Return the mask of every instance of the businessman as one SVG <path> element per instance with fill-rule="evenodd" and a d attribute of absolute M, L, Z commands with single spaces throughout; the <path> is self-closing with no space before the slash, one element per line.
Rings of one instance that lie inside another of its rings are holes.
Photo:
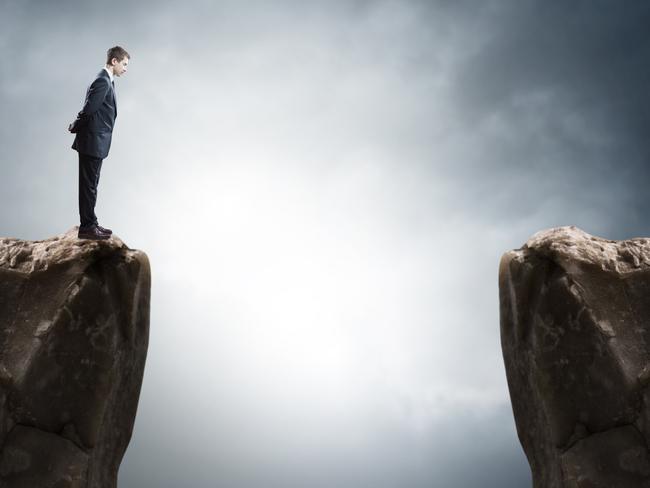
<path fill-rule="evenodd" d="M 114 79 L 126 73 L 130 55 L 121 46 L 114 46 L 107 51 L 107 60 L 105 65 L 88 88 L 84 104 L 75 121 L 69 125 L 68 130 L 76 135 L 71 148 L 78 152 L 79 160 L 79 206 L 80 222 L 78 237 L 82 239 L 102 240 L 110 238 L 112 231 L 99 225 L 94 209 L 97 197 L 97 191 L 103 159 L 107 157 L 111 145 L 112 133 L 117 113 Z"/>

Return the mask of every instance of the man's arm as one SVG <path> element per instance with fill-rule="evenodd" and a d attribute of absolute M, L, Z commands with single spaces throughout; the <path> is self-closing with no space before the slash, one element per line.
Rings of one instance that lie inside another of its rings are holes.
<path fill-rule="evenodd" d="M 110 89 L 109 81 L 103 77 L 98 77 L 92 83 L 88 91 L 84 105 L 82 109 L 77 116 L 77 120 L 70 125 L 77 129 L 86 124 L 88 120 L 100 107 Z"/>

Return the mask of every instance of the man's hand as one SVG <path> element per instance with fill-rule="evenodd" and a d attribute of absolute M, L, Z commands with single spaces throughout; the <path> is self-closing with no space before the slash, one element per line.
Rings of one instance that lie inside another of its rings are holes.
<path fill-rule="evenodd" d="M 79 112 L 76 119 L 71 123 L 69 124 L 68 128 L 69 132 L 73 133 L 77 133 L 82 124 L 82 117 L 83 113 Z"/>

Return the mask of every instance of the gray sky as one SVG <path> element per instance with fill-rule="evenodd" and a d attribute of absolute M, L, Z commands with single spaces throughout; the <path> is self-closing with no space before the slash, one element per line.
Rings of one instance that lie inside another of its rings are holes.
<path fill-rule="evenodd" d="M 41 239 L 77 226 L 77 156 L 66 128 L 82 105 L 85 90 L 103 64 L 107 48 L 118 43 L 132 54 L 128 73 L 116 82 L 118 113 L 111 152 L 103 164 L 96 211 L 101 224 L 113 229 L 129 246 L 148 252 L 153 274 L 150 349 L 134 435 L 120 472 L 120 487 L 338 488 L 529 487 L 529 469 L 516 437 L 499 344 L 497 269 L 500 256 L 542 228 L 574 224 L 593 234 L 615 239 L 648 235 L 647 203 L 650 54 L 647 2 L 439 1 L 274 1 L 98 2 L 71 0 L 53 2 L 0 0 L 0 145 L 2 153 L 0 236 Z"/>

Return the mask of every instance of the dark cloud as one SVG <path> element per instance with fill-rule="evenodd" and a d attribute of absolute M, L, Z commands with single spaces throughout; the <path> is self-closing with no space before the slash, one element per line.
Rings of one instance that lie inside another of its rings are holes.
<path fill-rule="evenodd" d="M 645 183 L 650 175 L 647 162 L 650 155 L 647 133 L 649 127 L 650 37 L 646 26 L 650 18 L 650 6 L 643 2 L 616 3 L 607 1 L 560 4 L 503 1 L 490 3 L 490 8 L 458 15 L 461 20 L 475 27 L 474 34 L 482 40 L 459 65 L 453 76 L 453 98 L 466 131 L 479 131 L 493 121 L 502 121 L 505 134 L 495 133 L 489 151 L 472 165 L 472 170 L 480 178 L 490 178 L 490 188 L 500 187 L 511 196 L 495 209 L 509 215 L 515 205 L 525 213 L 530 204 L 541 204 L 549 197 L 566 200 L 568 222 L 584 223 L 570 212 L 572 207 L 594 207 L 605 224 L 597 230 L 619 238 L 647 233 L 649 222 L 642 214 L 645 207 Z"/>
<path fill-rule="evenodd" d="M 521 2 L 499 2 L 492 10 L 483 9 L 484 16 L 480 26 L 484 31 L 485 43 L 464 62 L 456 77 L 458 98 L 467 113 L 473 116 L 484 116 L 511 104 L 516 97 L 540 91 L 552 92 L 566 108 L 581 111 L 610 122 L 615 127 L 638 129 L 637 125 L 647 123 L 647 87 L 650 80 L 650 69 L 646 66 L 650 47 L 646 26 L 650 16 L 650 6 L 643 2 L 629 2 L 618 4 L 608 1 L 586 2 L 573 2 L 569 5 L 525 1 Z"/>

